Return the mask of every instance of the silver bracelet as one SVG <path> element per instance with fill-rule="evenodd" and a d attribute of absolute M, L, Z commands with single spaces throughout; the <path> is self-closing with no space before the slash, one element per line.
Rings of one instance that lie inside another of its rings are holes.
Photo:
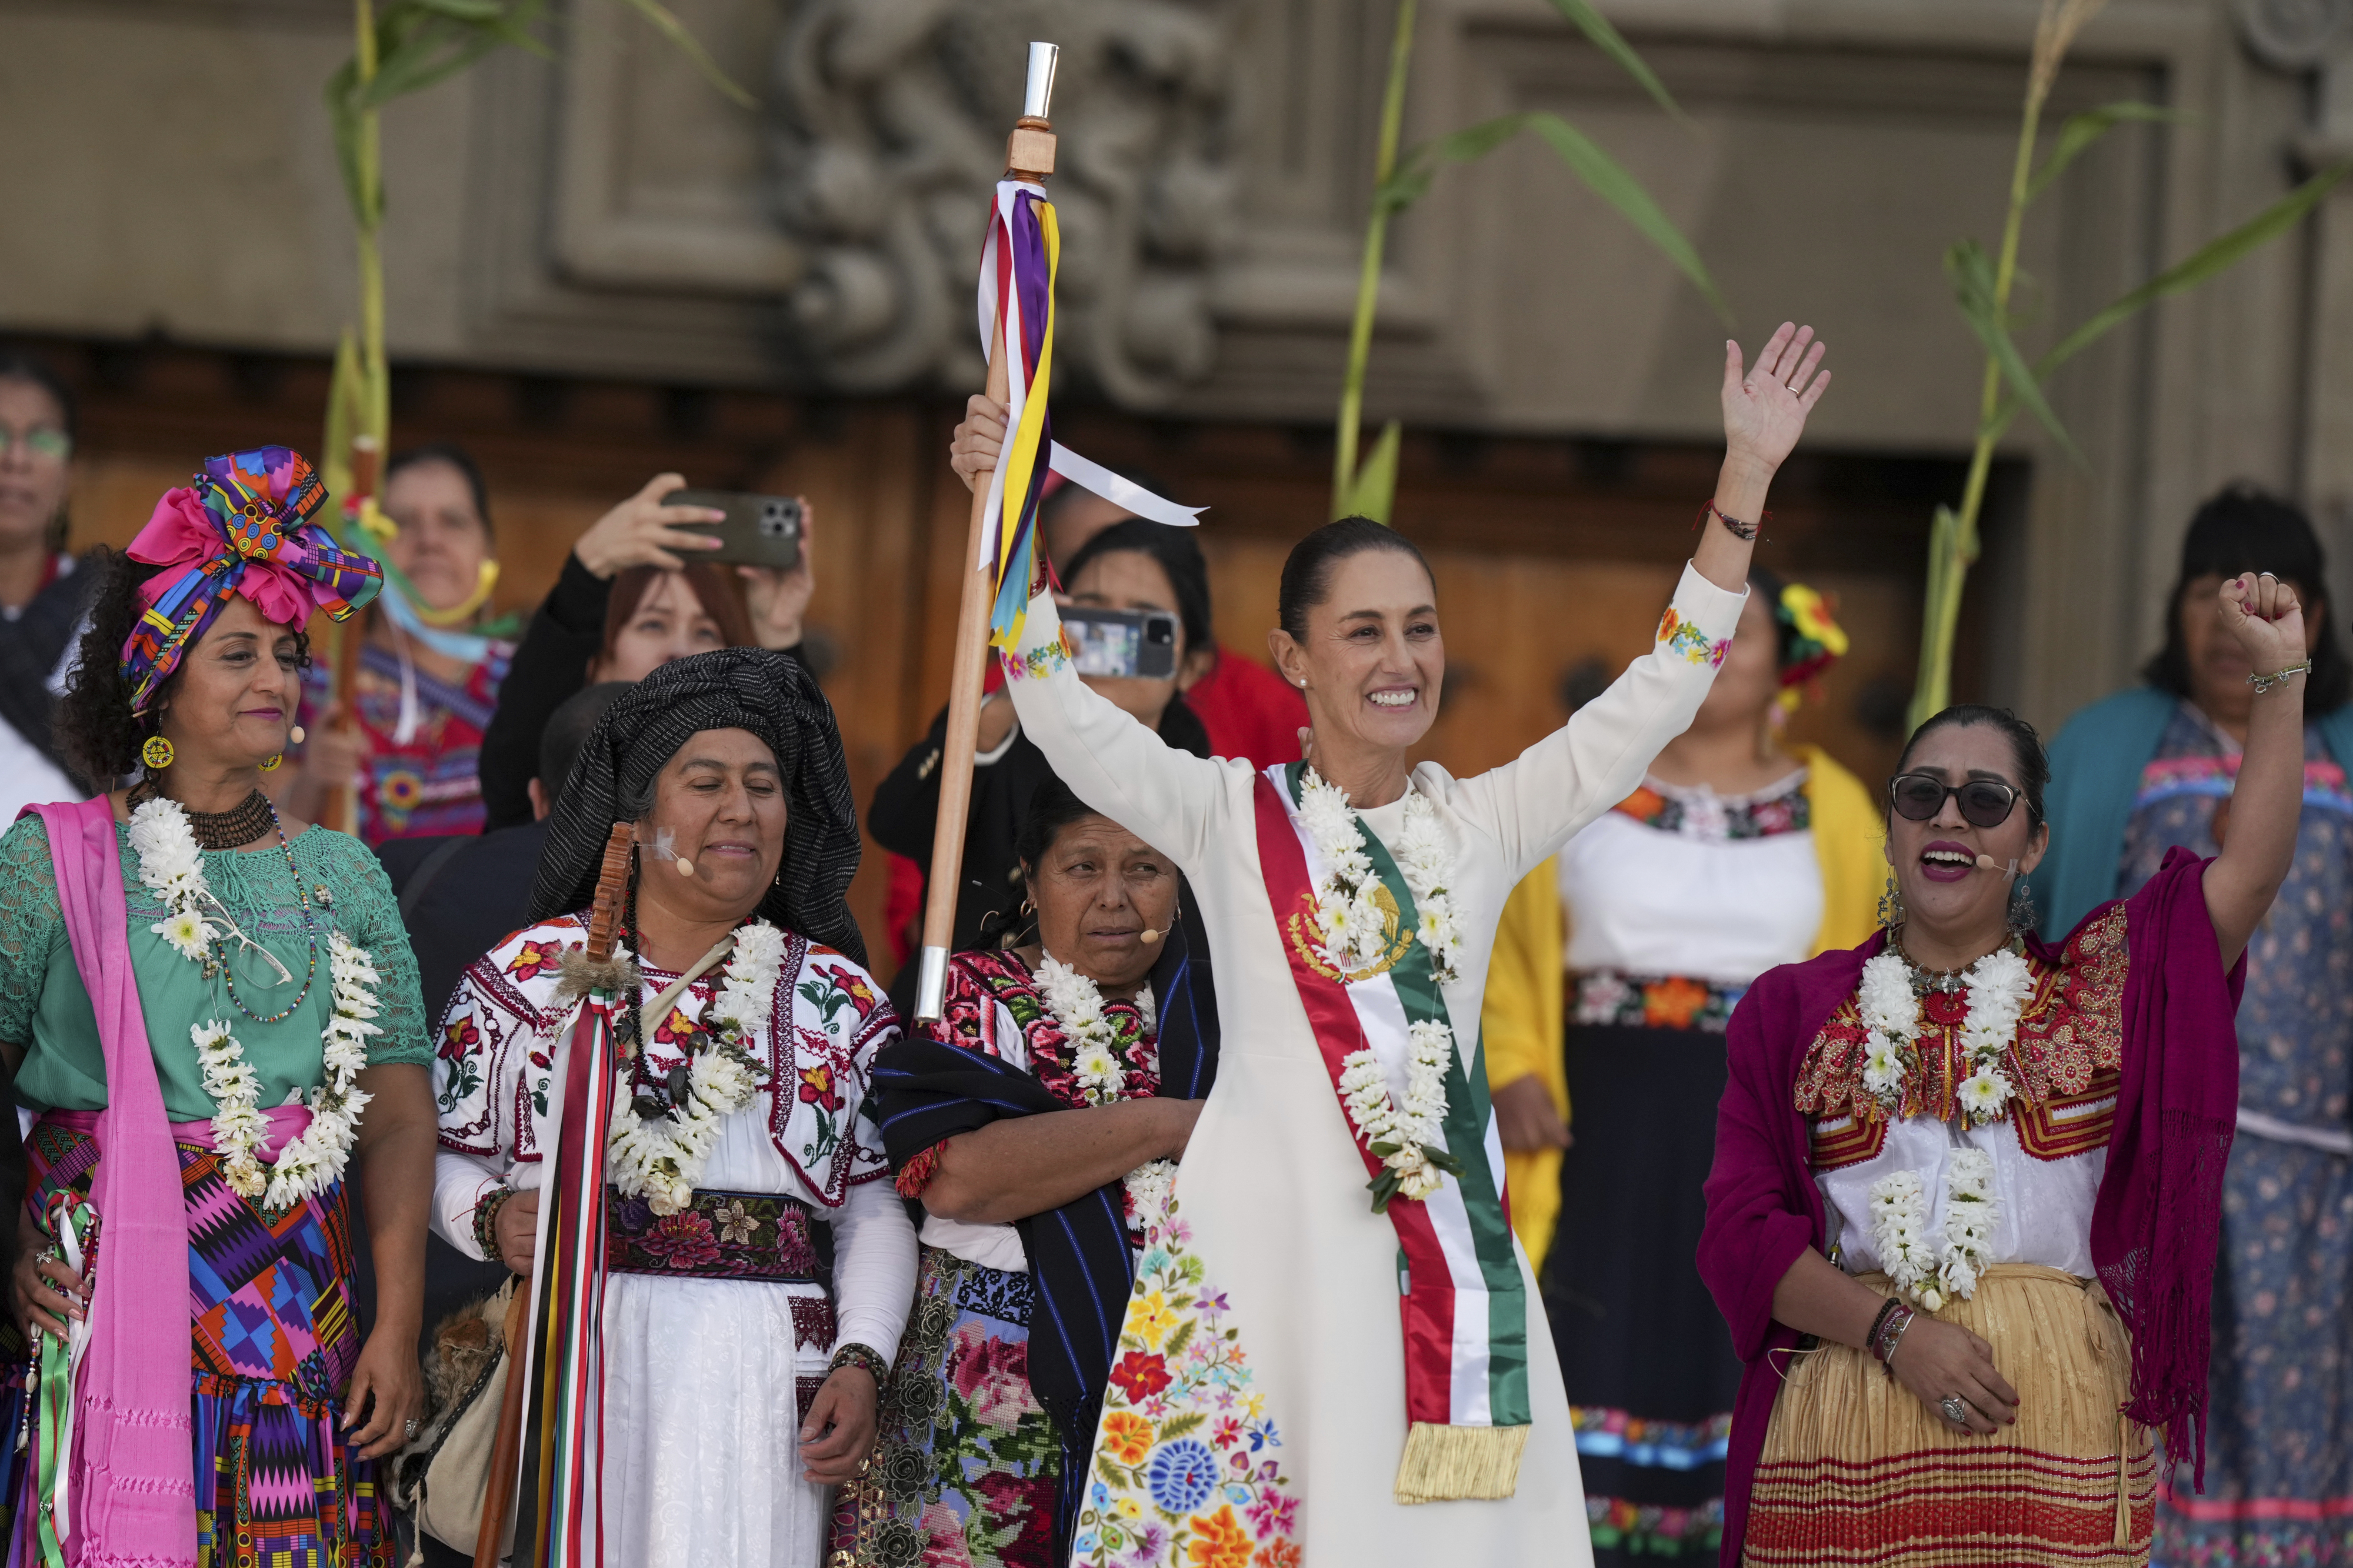
<path fill-rule="evenodd" d="M 2246 679 L 2258 696 L 2265 694 L 2275 686 L 2296 675 L 2309 673 L 2313 667 L 2312 660 L 2308 658 L 2299 663 L 2289 666 L 2269 675 L 2252 674 Z"/>
<path fill-rule="evenodd" d="M 1907 1313 L 1901 1323 L 1897 1325 L 1881 1361 L 1889 1377 L 1893 1377 L 1893 1357 L 1905 1336 L 1911 1324 L 1916 1319 L 1917 1313 Z"/>

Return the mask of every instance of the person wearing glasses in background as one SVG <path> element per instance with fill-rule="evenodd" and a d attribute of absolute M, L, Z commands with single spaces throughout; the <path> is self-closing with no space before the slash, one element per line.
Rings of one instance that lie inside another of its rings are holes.
<path fill-rule="evenodd" d="M 2291 503 L 2234 485 L 2200 506 L 2184 537 L 2179 578 L 2167 600 L 2166 641 L 2139 684 L 2078 712 L 2052 744 L 2052 852 L 2033 878 L 2048 936 L 2098 902 L 2139 889 L 2175 845 L 2209 856 L 2227 842 L 2252 716 L 2270 699 L 2254 697 L 2247 656 L 2215 622 L 2214 600 L 2229 576 L 2268 564 L 2306 604 L 2313 671 L 2305 679 L 2304 793 L 2293 865 L 2274 905 L 2249 943 L 2247 987 L 2236 1016 L 2240 1045 L 2237 1130 L 2223 1185 L 2223 1241 L 2214 1310 L 2213 1475 L 2203 1496 L 2173 1487 L 2161 1494 L 2155 1560 L 2171 1565 L 2353 1562 L 2353 671 L 2319 592 L 2327 580 L 2324 554 L 2310 521 Z"/>
<path fill-rule="evenodd" d="M 2306 625 L 2294 588 L 2266 572 L 2221 585 L 2219 629 L 2258 675 L 2231 834 L 2213 859 L 2176 847 L 2138 892 L 2093 908 L 2056 946 L 2041 940 L 2020 881 L 2052 847 L 2043 799 L 2050 766 L 2033 728 L 2002 709 L 1954 706 L 1915 730 L 1888 785 L 1891 885 L 1883 930 L 1857 947 L 1767 972 L 1735 1009 L 1699 1265 L 1746 1365 L 1728 1442 L 1723 1561 L 1733 1563 L 2147 1563 L 2158 1480 L 2151 1430 L 2201 1479 L 2211 1294 L 2239 1073 L 2234 1022 L 2248 941 L 2290 869 L 2303 784 Z"/>
<path fill-rule="evenodd" d="M 77 561 L 68 551 L 68 505 L 75 424 L 71 393 L 48 365 L 27 355 L 0 348 L 0 826 L 12 821 L 26 805 L 86 798 L 57 749 L 52 719 L 69 657 L 83 625 L 92 576 L 77 574 Z"/>

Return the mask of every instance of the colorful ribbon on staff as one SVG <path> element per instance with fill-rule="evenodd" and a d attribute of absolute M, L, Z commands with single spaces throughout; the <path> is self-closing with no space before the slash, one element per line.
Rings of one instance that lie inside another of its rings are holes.
<path fill-rule="evenodd" d="M 121 666 L 134 712 L 143 712 L 186 648 L 197 642 L 233 594 L 241 594 L 275 625 L 301 627 L 316 608 L 343 622 L 370 601 L 382 586 L 381 571 L 373 560 L 339 549 L 327 531 L 310 521 L 327 499 L 322 483 L 303 457 L 283 447 L 266 447 L 208 458 L 190 485 L 166 491 L 126 552 L 133 560 L 164 568 L 140 588 L 143 610 L 121 652 Z"/>
<path fill-rule="evenodd" d="M 601 1334 L 607 1191 L 604 1155 L 610 1138 L 615 1084 L 614 992 L 589 991 L 575 1018 L 555 1118 L 561 1130 L 552 1170 L 543 1191 L 543 1211 L 533 1281 L 537 1290 L 527 1373 L 526 1438 L 513 1562 L 520 1568 L 596 1568 L 606 1560 L 600 1500 L 604 1375 Z"/>
<path fill-rule="evenodd" d="M 1038 517 L 1048 472 L 1055 472 L 1145 519 L 1174 526 L 1193 526 L 1202 508 L 1182 508 L 1053 442 L 1048 407 L 1051 383 L 1060 237 L 1055 210 L 1039 184 L 1008 178 L 999 182 L 979 275 L 978 315 L 984 353 L 994 353 L 1001 321 L 1008 374 L 1008 438 L 987 491 L 983 552 L 975 567 L 994 573 L 990 642 L 1008 652 L 1018 647 L 1030 598 L 1043 586 L 1037 545 Z"/>

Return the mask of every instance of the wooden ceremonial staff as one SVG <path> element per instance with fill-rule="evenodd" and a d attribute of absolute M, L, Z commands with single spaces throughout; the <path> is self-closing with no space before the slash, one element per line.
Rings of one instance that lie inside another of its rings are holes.
<path fill-rule="evenodd" d="M 539 1292 L 536 1279 L 519 1279 L 511 1296 L 504 1325 L 506 1375 L 473 1561 L 474 1568 L 497 1568 L 503 1555 L 509 1517 L 522 1465 L 522 1429 L 528 1382 L 523 1358 L 529 1324 Z M 603 855 L 586 947 L 589 963 L 602 965 L 611 961 L 626 898 L 634 835 L 633 824 L 615 823 Z M 573 1047 L 581 1047 L 586 1031 L 575 1031 Z M 543 1187 L 543 1205 L 556 1196 Z M 584 1108 L 566 1106 L 566 1114 L 578 1114 Z M 630 996 L 625 1004 L 634 1007 L 637 999 Z M 555 1169 L 552 1158 L 545 1169 Z"/>
<path fill-rule="evenodd" d="M 951 665 L 949 707 L 941 772 L 941 793 L 927 892 L 916 1015 L 920 1022 L 937 1021 L 943 1011 L 945 965 L 953 936 L 971 795 L 983 678 L 996 585 L 995 563 L 986 531 L 989 483 L 976 482 L 973 492 L 956 637 Z M 1059 50 L 1053 44 L 1032 42 L 1029 49 L 1024 111 L 1008 139 L 1006 178 L 1042 183 L 1054 171 L 1056 142 L 1048 117 Z M 1008 400 L 1008 378 L 1001 319 L 991 340 L 985 395 L 1000 407 Z M 1050 389 L 1039 384 L 1032 395 L 1044 398 Z"/>

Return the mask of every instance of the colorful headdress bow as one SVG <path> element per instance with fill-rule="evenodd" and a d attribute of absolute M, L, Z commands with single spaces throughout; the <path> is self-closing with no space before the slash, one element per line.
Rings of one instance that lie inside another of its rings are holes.
<path fill-rule="evenodd" d="M 1831 616 L 1830 605 L 1819 592 L 1802 584 L 1787 583 L 1773 609 L 1781 631 L 1779 684 L 1792 700 L 1796 690 L 1849 652 L 1849 637 Z"/>
<path fill-rule="evenodd" d="M 126 552 L 132 560 L 165 568 L 140 587 L 143 611 L 122 651 L 121 665 L 134 713 L 145 711 L 155 691 L 175 668 L 186 648 L 199 639 L 232 594 L 242 594 L 271 623 L 300 628 L 318 608 L 340 622 L 365 605 L 381 589 L 381 570 L 373 560 L 338 549 L 326 531 L 309 521 L 327 499 L 323 485 L 302 456 L 280 446 L 209 458 L 190 486 L 167 491 Z"/>

